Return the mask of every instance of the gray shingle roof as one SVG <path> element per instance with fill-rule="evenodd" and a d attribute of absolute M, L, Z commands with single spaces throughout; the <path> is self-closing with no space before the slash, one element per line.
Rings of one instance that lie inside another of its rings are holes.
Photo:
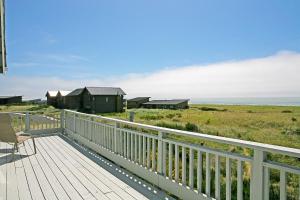
<path fill-rule="evenodd" d="M 91 95 L 126 95 L 126 94 L 121 88 L 109 87 L 86 87 L 86 88 Z"/>
<path fill-rule="evenodd" d="M 149 99 L 151 97 L 137 97 L 135 98 L 126 100 L 129 101 L 140 101 L 145 99 Z"/>
<path fill-rule="evenodd" d="M 65 96 L 76 96 L 81 94 L 84 88 L 80 88 L 76 89 L 71 92 L 67 95 Z"/>
<path fill-rule="evenodd" d="M 173 105 L 181 103 L 182 103 L 190 100 L 188 99 L 175 99 L 171 100 L 154 100 L 144 103 L 146 105 L 158 105 L 160 104 L 167 105 L 165 104 L 169 105 Z"/>

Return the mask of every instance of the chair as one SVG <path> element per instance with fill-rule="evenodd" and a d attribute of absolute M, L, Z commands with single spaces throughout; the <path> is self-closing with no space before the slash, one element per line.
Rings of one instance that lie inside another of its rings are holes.
<path fill-rule="evenodd" d="M 20 144 L 24 144 L 25 141 L 29 139 L 32 139 L 33 144 L 34 148 L 34 154 L 36 154 L 36 147 L 34 137 L 31 136 L 22 132 L 20 132 L 16 133 L 12 126 L 12 120 L 9 114 L 7 113 L 0 113 L 0 142 L 2 142 L 14 144 L 13 149 L 13 159 L 14 157 L 14 153 L 16 149 L 18 152 L 18 145 Z"/>

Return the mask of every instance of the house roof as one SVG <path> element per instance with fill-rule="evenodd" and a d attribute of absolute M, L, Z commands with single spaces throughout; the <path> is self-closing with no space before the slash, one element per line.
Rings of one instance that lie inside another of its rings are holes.
<path fill-rule="evenodd" d="M 61 96 L 65 96 L 69 94 L 71 91 L 65 91 L 59 90 L 58 92 Z"/>
<path fill-rule="evenodd" d="M 86 87 L 87 91 L 92 95 L 126 95 L 126 94 L 121 88 L 111 87 Z"/>
<path fill-rule="evenodd" d="M 0 96 L 0 99 L 7 99 L 17 97 L 23 97 L 21 96 Z"/>
<path fill-rule="evenodd" d="M 189 101 L 189 99 L 175 99 L 171 100 L 153 100 L 142 104 L 147 105 L 167 105 L 165 104 L 170 105 L 174 105 L 185 102 Z"/>
<path fill-rule="evenodd" d="M 56 96 L 58 92 L 59 91 L 47 91 L 46 96 L 50 95 L 48 96 L 52 97 L 56 97 Z"/>
<path fill-rule="evenodd" d="M 152 98 L 150 97 L 138 97 L 130 99 L 126 100 L 128 101 L 133 101 L 133 102 L 137 101 L 141 101 L 142 100 Z"/>
<path fill-rule="evenodd" d="M 65 96 L 76 96 L 81 94 L 84 88 L 78 88 L 74 90 Z"/>

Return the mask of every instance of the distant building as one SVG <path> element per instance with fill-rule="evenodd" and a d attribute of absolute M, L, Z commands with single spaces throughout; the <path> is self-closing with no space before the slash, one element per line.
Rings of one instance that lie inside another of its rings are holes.
<path fill-rule="evenodd" d="M 149 102 L 150 97 L 138 97 L 131 99 L 127 100 L 127 107 L 128 109 L 135 108 L 139 108 L 141 107 L 143 103 Z"/>
<path fill-rule="evenodd" d="M 85 87 L 82 92 L 82 102 L 83 104 L 82 111 L 89 113 L 98 113 L 119 112 L 123 112 L 124 110 L 123 99 L 124 95 L 126 95 L 124 91 L 120 88 L 108 87 Z"/>
<path fill-rule="evenodd" d="M 65 108 L 70 109 L 79 110 L 83 107 L 82 96 L 81 97 L 82 91 L 85 89 L 83 88 L 79 88 L 77 89 L 76 89 L 71 92 L 65 96 Z"/>
<path fill-rule="evenodd" d="M 153 100 L 142 104 L 143 109 L 144 108 L 161 109 L 187 109 L 188 107 L 188 103 L 189 99 L 175 99 L 171 100 Z"/>
<path fill-rule="evenodd" d="M 13 104 L 18 103 L 22 103 L 22 96 L 0 96 L 0 105 Z"/>
<path fill-rule="evenodd" d="M 51 105 L 55 107 L 57 107 L 57 98 L 56 98 L 58 91 L 47 91 L 46 95 L 45 95 L 47 98 L 47 105 Z"/>
<path fill-rule="evenodd" d="M 66 106 L 66 95 L 67 95 L 72 91 L 65 91 L 59 90 L 56 96 L 57 104 L 57 108 L 64 109 Z"/>

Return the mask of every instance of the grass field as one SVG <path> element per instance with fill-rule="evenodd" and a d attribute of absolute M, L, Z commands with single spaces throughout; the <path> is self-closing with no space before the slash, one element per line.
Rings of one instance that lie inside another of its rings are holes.
<path fill-rule="evenodd" d="M 189 109 L 183 110 L 171 110 L 149 109 L 130 109 L 123 113 L 113 113 L 105 114 L 105 116 L 127 119 L 129 118 L 129 112 L 135 112 L 135 122 L 139 122 L 148 124 L 199 132 L 208 134 L 259 142 L 272 144 L 296 148 L 300 148 L 300 107 L 274 106 L 253 106 L 221 105 L 191 105 Z"/>
<path fill-rule="evenodd" d="M 61 112 L 59 110 L 54 108 L 54 107 L 43 104 L 40 105 L 36 104 L 13 104 L 11 105 L 1 105 L 0 108 L 0 112 L 33 112 L 45 114 L 49 114 Z"/>

